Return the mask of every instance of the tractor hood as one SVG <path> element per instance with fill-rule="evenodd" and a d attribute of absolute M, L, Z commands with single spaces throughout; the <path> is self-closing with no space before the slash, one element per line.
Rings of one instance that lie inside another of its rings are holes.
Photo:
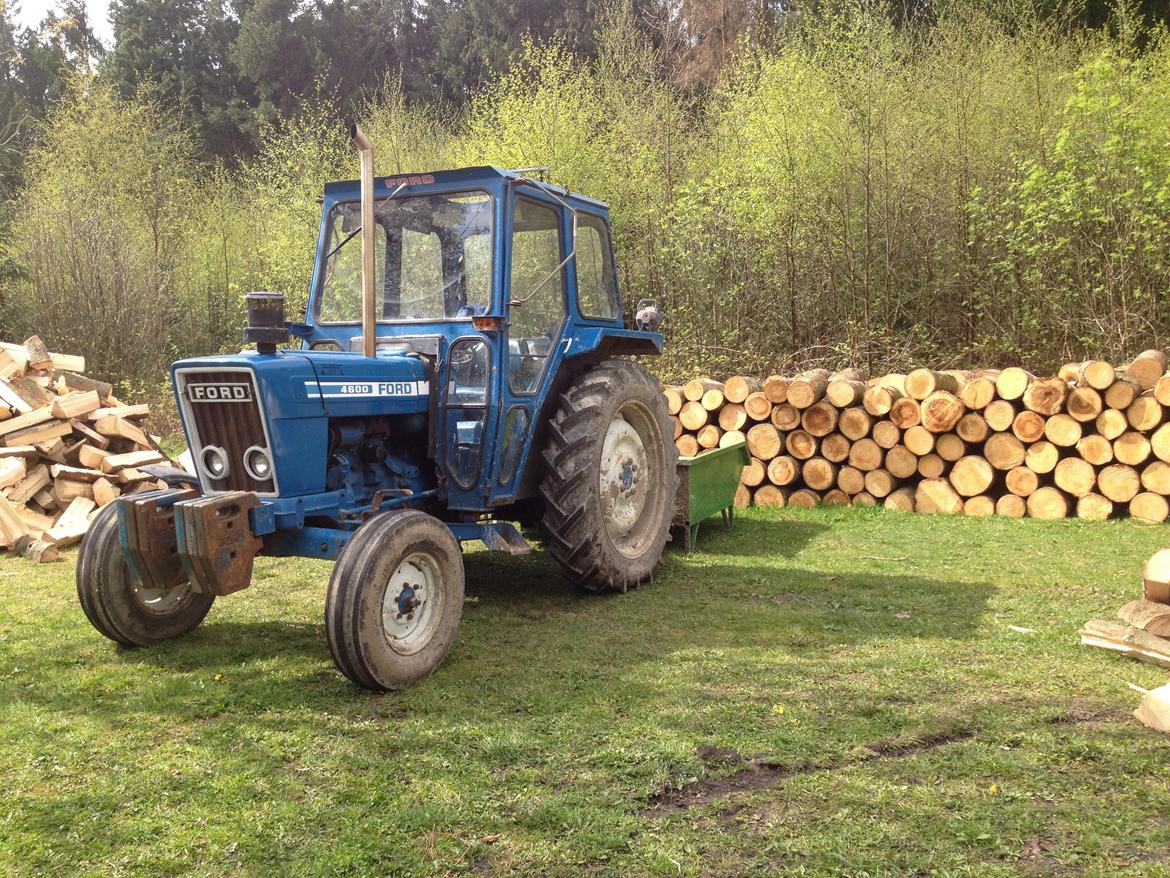
<path fill-rule="evenodd" d="M 430 389 L 425 362 L 417 355 L 392 350 L 382 351 L 373 360 L 353 353 L 306 351 L 279 351 L 275 354 L 262 355 L 249 350 L 236 355 L 194 358 L 178 361 L 171 367 L 174 374 L 198 370 L 216 371 L 246 369 L 254 374 L 258 393 L 268 418 L 339 417 L 418 414 L 428 411 Z"/>

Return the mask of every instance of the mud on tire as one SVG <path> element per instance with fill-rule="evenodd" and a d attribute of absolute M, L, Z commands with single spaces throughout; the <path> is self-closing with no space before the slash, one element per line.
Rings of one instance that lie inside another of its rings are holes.
<path fill-rule="evenodd" d="M 77 560 L 76 579 L 78 597 L 86 616 L 95 629 L 111 640 L 128 647 L 143 647 L 183 635 L 198 626 L 207 615 L 215 598 L 195 591 L 186 585 L 162 592 L 153 592 L 136 588 L 124 561 L 119 540 L 116 503 L 109 503 L 100 511 L 83 538 Z"/>
<path fill-rule="evenodd" d="M 672 440 L 673 433 L 658 381 L 636 362 L 610 359 L 581 374 L 562 396 L 560 406 L 549 425 L 549 437 L 544 453 L 545 472 L 541 486 L 545 507 L 542 524 L 549 537 L 549 549 L 569 580 L 588 590 L 622 592 L 649 579 L 661 557 L 668 536 L 677 484 L 677 451 Z"/>

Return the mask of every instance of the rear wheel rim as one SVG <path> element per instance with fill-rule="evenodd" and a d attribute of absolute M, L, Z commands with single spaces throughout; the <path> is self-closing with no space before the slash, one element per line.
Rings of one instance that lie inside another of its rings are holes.
<path fill-rule="evenodd" d="M 432 639 L 438 627 L 441 615 L 442 593 L 439 587 L 440 577 L 439 566 L 435 558 L 427 552 L 412 552 L 401 561 L 387 583 L 382 599 L 382 623 L 384 636 L 392 650 L 403 655 L 411 655 L 423 649 Z"/>
<path fill-rule="evenodd" d="M 643 554 L 657 532 L 658 503 L 655 494 L 655 486 L 661 478 L 654 455 L 650 451 L 658 446 L 656 422 L 652 413 L 640 401 L 629 401 L 621 407 L 608 426 L 603 438 L 599 475 L 599 491 L 602 515 L 608 537 L 619 553 L 628 558 L 636 558 Z"/>

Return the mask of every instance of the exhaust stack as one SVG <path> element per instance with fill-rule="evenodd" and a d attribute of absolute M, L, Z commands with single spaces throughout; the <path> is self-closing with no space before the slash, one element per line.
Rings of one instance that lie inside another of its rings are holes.
<path fill-rule="evenodd" d="M 373 144 L 355 121 L 350 126 L 350 135 L 360 154 L 361 215 L 362 285 L 362 324 L 363 356 L 373 358 L 376 353 L 375 264 L 374 207 L 374 165 Z"/>

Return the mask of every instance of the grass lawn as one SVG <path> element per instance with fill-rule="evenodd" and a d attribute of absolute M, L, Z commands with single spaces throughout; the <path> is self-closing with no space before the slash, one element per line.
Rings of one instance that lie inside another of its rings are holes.
<path fill-rule="evenodd" d="M 671 549 L 655 582 L 625 596 L 582 597 L 564 583 L 543 551 L 515 562 L 478 551 L 467 555 L 468 601 L 458 644 L 435 676 L 403 694 L 373 695 L 353 688 L 333 669 L 322 634 L 322 600 L 330 568 L 322 562 L 263 560 L 250 590 L 222 600 L 194 634 L 146 652 L 117 649 L 88 626 L 74 596 L 72 550 L 61 564 L 37 566 L 0 556 L 0 875 L 820 875 L 1170 875 L 1170 742 L 1130 719 L 1138 696 L 1125 685 L 1160 686 L 1168 672 L 1076 644 L 1079 625 L 1138 595 L 1141 565 L 1170 531 L 1140 524 L 916 517 L 873 510 L 750 511 L 728 533 L 712 522 L 692 556 Z"/>

